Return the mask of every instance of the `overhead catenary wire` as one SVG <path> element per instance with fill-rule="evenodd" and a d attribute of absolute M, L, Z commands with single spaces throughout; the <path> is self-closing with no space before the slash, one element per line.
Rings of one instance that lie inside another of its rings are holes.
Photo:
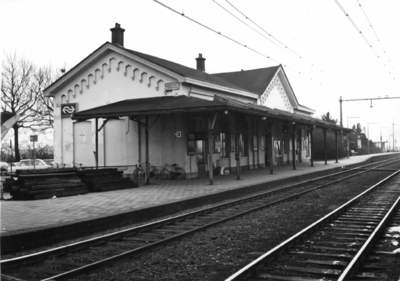
<path fill-rule="evenodd" d="M 269 36 L 275 40 L 275 41 L 272 40 L 259 31 L 242 20 L 227 9 L 215 0 L 212 1 L 232 16 L 238 20 L 257 33 L 272 43 L 276 46 L 288 52 L 293 54 L 301 59 L 303 59 L 301 55 L 298 54 L 281 42 L 274 37 L 252 21 L 247 17 L 245 15 L 246 19 L 248 19 L 259 28 L 269 35 Z M 227 1 L 229 4 L 237 10 L 232 4 Z M 239 13 L 244 14 L 239 11 Z"/>
<path fill-rule="evenodd" d="M 303 58 L 300 54 L 296 53 L 295 51 L 290 48 L 285 44 L 272 35 L 259 25 L 256 23 L 242 12 L 240 10 L 227 0 L 225 1 L 243 16 L 248 20 L 251 22 L 260 29 L 286 49 L 288 50 L 297 56 L 301 59 L 307 60 Z"/>
<path fill-rule="evenodd" d="M 228 4 L 244 17 L 261 30 L 266 34 L 272 38 L 277 42 L 279 43 L 278 47 L 279 47 L 287 51 L 289 51 L 293 54 L 306 62 L 309 67 L 313 67 L 319 74 L 323 73 L 323 71 L 313 63 L 309 61 L 299 54 L 297 53 L 275 37 L 267 31 L 259 24 L 258 24 L 238 8 L 232 4 L 232 3 L 227 0 L 225 0 Z M 276 43 L 271 40 L 263 34 L 260 34 L 260 32 L 256 30 L 252 27 L 240 19 L 214 0 L 212 0 L 227 12 L 247 26 L 249 27 L 265 38 L 269 40 L 277 45 Z M 303 71 L 298 74 L 304 73 Z M 312 76 L 310 80 L 313 80 Z M 331 76 L 328 77 L 331 78 Z"/>
<path fill-rule="evenodd" d="M 347 18 L 352 24 L 357 31 L 367 44 L 374 53 L 378 59 L 379 57 L 379 56 L 374 49 L 372 45 L 365 36 L 355 23 L 350 16 L 346 11 L 343 6 L 342 6 L 338 0 L 334 0 L 338 6 Z"/>
<path fill-rule="evenodd" d="M 212 28 L 209 27 L 204 24 L 200 23 L 200 22 L 193 19 L 183 13 L 181 13 L 161 2 L 157 0 L 152 0 L 155 2 L 175 13 L 182 16 L 195 23 L 207 29 L 208 30 L 213 32 L 224 37 L 229 40 L 250 50 L 278 64 L 281 64 L 280 62 L 274 59 L 270 56 L 264 54 L 230 37 L 221 33 L 222 32 L 217 31 Z M 290 67 L 286 64 L 282 64 L 286 68 L 298 73 L 301 73 Z"/>
<path fill-rule="evenodd" d="M 391 64 L 391 61 L 382 43 L 377 34 L 377 33 L 372 25 L 371 21 L 370 21 L 368 16 L 367 15 L 360 2 L 357 0 L 358 4 L 370 26 L 376 38 L 380 45 L 382 50 L 385 55 L 387 60 L 388 60 L 389 64 Z M 395 71 L 394 67 L 393 70 Z"/>

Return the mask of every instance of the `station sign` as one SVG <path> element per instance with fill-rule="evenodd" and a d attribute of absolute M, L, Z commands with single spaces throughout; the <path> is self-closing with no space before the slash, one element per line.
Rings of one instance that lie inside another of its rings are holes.
<path fill-rule="evenodd" d="M 77 103 L 64 103 L 66 104 L 61 104 L 61 117 L 71 117 L 71 115 L 76 112 L 77 112 Z"/>
<path fill-rule="evenodd" d="M 165 83 L 165 91 L 178 90 L 179 90 L 180 86 L 180 83 L 178 82 L 174 82 L 170 83 Z"/>
<path fill-rule="evenodd" d="M 30 141 L 33 142 L 37 142 L 38 138 L 38 136 L 36 135 L 30 135 Z"/>

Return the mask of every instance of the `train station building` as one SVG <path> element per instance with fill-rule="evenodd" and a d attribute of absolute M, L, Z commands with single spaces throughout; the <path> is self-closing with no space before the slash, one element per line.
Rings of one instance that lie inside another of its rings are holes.
<path fill-rule="evenodd" d="M 46 89 L 44 95 L 54 98 L 54 146 L 55 162 L 68 165 L 81 164 L 85 166 L 129 166 L 125 173 L 131 173 L 135 165 L 142 163 L 158 166 L 175 163 L 185 169 L 187 178 L 209 176 L 211 180 L 216 167 L 224 173 L 233 173 L 245 169 L 256 169 L 269 166 L 272 174 L 275 165 L 295 165 L 299 162 L 312 161 L 312 132 L 314 128 L 322 128 L 325 136 L 328 130 L 334 131 L 338 148 L 337 136 L 352 130 L 312 117 L 314 110 L 300 104 L 281 65 L 259 69 L 213 74 L 206 73 L 206 60 L 200 53 L 194 62 L 195 69 L 163 59 L 124 48 L 124 30 L 117 24 L 111 29 L 112 42 L 106 42 Z"/>

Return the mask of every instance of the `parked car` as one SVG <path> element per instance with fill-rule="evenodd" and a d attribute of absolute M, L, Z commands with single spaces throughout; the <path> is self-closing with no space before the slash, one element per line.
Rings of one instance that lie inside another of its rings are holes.
<path fill-rule="evenodd" d="M 55 167 L 55 164 L 54 159 L 43 159 L 44 162 L 48 165 L 52 167 Z"/>
<path fill-rule="evenodd" d="M 0 163 L 2 164 L 0 164 L 1 168 L 1 172 L 7 172 L 9 167 L 9 164 L 6 162 L 1 161 Z"/>
<path fill-rule="evenodd" d="M 12 168 L 12 170 L 10 166 L 8 169 L 9 172 L 14 172 L 17 170 L 21 170 L 34 169 L 34 162 L 35 164 L 35 169 L 48 169 L 53 167 L 51 166 L 46 164 L 43 160 L 39 159 L 33 160 L 35 159 L 24 159 L 17 163 Z"/>

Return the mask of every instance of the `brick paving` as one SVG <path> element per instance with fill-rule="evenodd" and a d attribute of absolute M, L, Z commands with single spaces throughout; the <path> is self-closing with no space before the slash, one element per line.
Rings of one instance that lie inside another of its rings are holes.
<path fill-rule="evenodd" d="M 297 169 L 293 170 L 291 164 L 274 168 L 274 174 L 270 175 L 268 167 L 254 170 L 242 171 L 240 181 L 236 180 L 236 174 L 214 177 L 214 185 L 209 185 L 208 178 L 177 180 L 152 181 L 150 185 L 131 189 L 89 194 L 51 199 L 24 201 L 1 201 L 1 230 L 0 237 L 32 232 L 100 218 L 173 202 L 179 201 L 247 186 L 289 178 L 331 169 L 337 169 L 343 166 L 365 163 L 371 156 L 356 156 L 351 158 L 340 159 L 338 164 L 331 160 L 326 165 L 322 162 L 314 162 L 315 167 L 311 167 L 309 162 L 297 164 Z"/>

